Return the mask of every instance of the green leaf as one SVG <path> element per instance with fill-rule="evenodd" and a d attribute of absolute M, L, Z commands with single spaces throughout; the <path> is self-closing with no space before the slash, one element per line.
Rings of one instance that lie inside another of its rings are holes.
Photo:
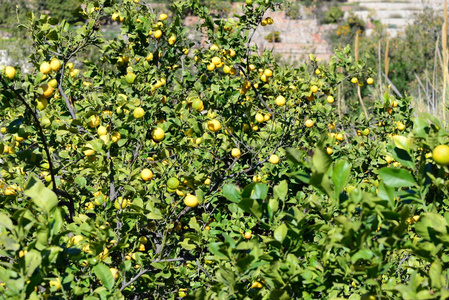
<path fill-rule="evenodd" d="M 1 212 L 0 213 L 0 227 L 3 227 L 11 231 L 13 231 L 14 226 L 10 218 L 5 214 Z"/>
<path fill-rule="evenodd" d="M 286 180 L 282 180 L 278 185 L 274 186 L 273 190 L 273 194 L 275 199 L 285 200 L 287 196 L 288 192 L 288 184 Z"/>
<path fill-rule="evenodd" d="M 28 277 L 32 276 L 32 275 L 37 268 L 41 265 L 42 259 L 41 254 L 38 250 L 33 249 L 26 253 L 25 256 L 25 266 L 26 274 Z"/>
<path fill-rule="evenodd" d="M 287 159 L 295 164 L 301 164 L 303 160 L 303 156 L 301 151 L 295 148 L 287 148 L 286 151 L 286 155 Z"/>
<path fill-rule="evenodd" d="M 442 274 L 442 268 L 441 263 L 437 260 L 435 260 L 431 265 L 429 271 L 429 276 L 431 280 L 432 287 L 439 289 L 441 288 L 442 284 L 443 281 L 444 283 L 444 277 Z"/>
<path fill-rule="evenodd" d="M 397 169 L 385 167 L 378 171 L 379 176 L 383 180 L 386 185 L 393 187 L 407 187 L 411 186 L 416 185 L 416 183 L 413 177 L 408 171 L 401 169 Z"/>
<path fill-rule="evenodd" d="M 353 264 L 355 263 L 359 260 L 364 260 L 368 261 L 371 260 L 374 255 L 372 251 L 367 249 L 362 249 L 358 251 L 351 257 L 351 261 Z"/>
<path fill-rule="evenodd" d="M 321 174 L 326 173 L 329 168 L 331 164 L 332 160 L 331 156 L 320 147 L 317 147 L 314 153 L 312 158 L 312 162 L 313 166 L 318 174 Z"/>
<path fill-rule="evenodd" d="M 263 200 L 267 197 L 268 190 L 268 186 L 266 184 L 260 183 L 256 183 L 258 184 L 255 184 L 251 192 L 250 198 L 254 199 L 258 199 Z"/>
<path fill-rule="evenodd" d="M 285 238 L 287 234 L 288 230 L 287 226 L 284 223 L 282 224 L 276 228 L 273 234 L 274 238 L 278 241 L 282 243 Z"/>
<path fill-rule="evenodd" d="M 396 147 L 400 149 L 404 150 L 408 152 L 410 151 L 410 146 L 411 140 L 408 138 L 404 136 L 393 136 L 392 139 Z"/>
<path fill-rule="evenodd" d="M 111 272 L 107 266 L 102 263 L 99 263 L 93 267 L 93 270 L 98 279 L 102 281 L 103 285 L 108 289 L 112 289 L 114 285 L 114 278 Z"/>
<path fill-rule="evenodd" d="M 335 163 L 335 164 L 332 175 L 332 180 L 334 184 L 334 196 L 337 200 L 339 196 L 343 189 L 346 185 L 348 181 L 350 173 L 351 168 L 351 164 L 344 160 L 340 160 Z"/>
<path fill-rule="evenodd" d="M 55 193 L 49 189 L 45 187 L 43 183 L 34 176 L 31 176 L 29 180 L 25 189 L 24 194 L 32 199 L 35 204 L 48 215 L 48 214 L 52 212 L 54 208 L 58 205 L 58 199 Z"/>
<path fill-rule="evenodd" d="M 224 186 L 222 190 L 223 190 L 223 196 L 229 200 L 230 201 L 236 203 L 240 202 L 241 198 L 240 192 L 237 186 L 228 184 Z"/>
<path fill-rule="evenodd" d="M 244 211 L 254 216 L 255 216 L 259 221 L 262 216 L 262 212 L 261 208 L 259 204 L 256 200 L 249 198 L 243 198 L 238 204 L 239 207 Z"/>
<path fill-rule="evenodd" d="M 195 249 L 196 247 L 197 246 L 193 244 L 189 244 L 189 242 L 190 238 L 185 238 L 183 241 L 178 243 L 182 248 L 189 251 Z"/>
<path fill-rule="evenodd" d="M 441 215 L 437 213 L 428 212 L 421 215 L 419 220 L 415 226 L 416 233 L 417 233 L 424 239 L 429 240 L 433 240 L 436 233 L 447 233 L 448 224 L 445 218 Z"/>
<path fill-rule="evenodd" d="M 423 138 L 427 138 L 429 129 L 429 126 L 425 118 L 418 117 L 414 119 L 413 134 L 417 137 Z"/>

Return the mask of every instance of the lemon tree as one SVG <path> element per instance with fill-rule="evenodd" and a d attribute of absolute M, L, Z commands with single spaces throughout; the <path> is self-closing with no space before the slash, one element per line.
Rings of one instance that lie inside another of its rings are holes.
<path fill-rule="evenodd" d="M 30 73 L 10 65 L 0 70 L 0 164 L 1 170 L 0 249 L 1 253 L 0 290 L 7 298 L 106 298 L 110 299 L 188 297 L 196 299 L 219 298 L 291 299 L 342 298 L 445 298 L 447 294 L 445 279 L 447 267 L 445 210 L 448 204 L 446 149 L 449 139 L 443 124 L 431 116 L 413 117 L 409 98 L 396 98 L 387 92 L 380 98 L 371 96 L 344 99 L 348 109 L 343 112 L 338 90 L 343 83 L 356 91 L 365 82 L 374 96 L 375 76 L 364 60 L 354 61 L 350 46 L 340 50 L 325 64 L 311 55 L 304 65 L 283 67 L 277 64 L 270 50 L 261 54 L 250 39 L 258 28 L 274 23 L 268 14 L 281 8 L 281 1 L 247 1 L 235 18 L 212 18 L 208 9 L 196 0 L 175 1 L 169 11 L 159 11 L 139 1 L 97 1 L 86 1 L 79 12 L 85 22 L 74 28 L 64 20 L 30 14 L 26 26 L 36 47 L 29 58 Z M 99 29 L 106 18 L 120 24 L 120 34 L 108 39 Z M 183 18 L 190 15 L 200 18 L 197 28 L 184 28 Z M 89 59 L 92 49 L 99 53 L 99 59 Z M 203 43 L 195 44 L 190 36 L 198 36 Z"/>

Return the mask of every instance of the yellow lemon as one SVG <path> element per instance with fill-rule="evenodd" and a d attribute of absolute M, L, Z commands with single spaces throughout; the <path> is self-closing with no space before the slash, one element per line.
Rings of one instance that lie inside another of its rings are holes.
<path fill-rule="evenodd" d="M 184 202 L 186 206 L 191 207 L 196 207 L 199 203 L 199 201 L 197 197 L 193 195 L 189 194 L 184 198 Z"/>
<path fill-rule="evenodd" d="M 44 74 L 46 74 L 50 73 L 52 69 L 51 70 L 51 66 L 49 62 L 43 62 L 40 66 L 40 72 Z"/>
<path fill-rule="evenodd" d="M 231 151 L 231 156 L 235 158 L 239 158 L 241 156 L 241 152 L 240 149 L 237 148 L 233 148 Z"/>
<path fill-rule="evenodd" d="M 163 129 L 158 127 L 152 131 L 152 137 L 154 141 L 159 142 L 163 140 L 165 136 L 165 133 Z"/>
<path fill-rule="evenodd" d="M 280 160 L 279 156 L 275 154 L 272 154 L 269 159 L 269 162 L 273 164 L 278 164 Z"/>
<path fill-rule="evenodd" d="M 148 181 L 152 179 L 153 177 L 153 172 L 149 169 L 146 168 L 141 171 L 141 177 L 144 181 Z"/>

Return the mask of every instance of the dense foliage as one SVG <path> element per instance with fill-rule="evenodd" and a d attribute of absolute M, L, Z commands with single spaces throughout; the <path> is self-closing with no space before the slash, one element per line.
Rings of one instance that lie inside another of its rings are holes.
<path fill-rule="evenodd" d="M 449 260 L 446 246 L 449 234 L 448 148 L 449 136 L 443 124 L 431 116 L 413 116 L 409 98 L 396 98 L 387 92 L 381 97 L 373 97 L 374 74 L 363 59 L 355 62 L 349 46 L 336 52 L 330 62 L 321 64 L 312 54 L 305 65 L 278 67 L 270 51 L 259 54 L 256 46 L 251 46 L 250 38 L 261 24 L 268 26 L 273 22 L 266 11 L 280 9 L 280 2 L 260 0 L 247 1 L 242 14 L 235 19 L 213 19 L 199 0 L 183 0 L 173 3 L 170 17 L 136 0 L 113 4 L 101 0 L 85 2 L 83 25 L 75 28 L 62 19 L 30 13 L 26 27 L 35 43 L 28 60 L 34 67 L 30 73 L 10 66 L 0 69 L 0 171 L 0 293 L 9 299 L 173 299 L 179 297 L 194 299 L 391 299 L 439 299 L 448 297 L 447 271 Z M 204 45 L 196 49 L 181 21 L 188 12 L 200 18 L 198 30 Z M 99 29 L 105 17 L 121 23 L 121 33 L 112 39 L 106 39 Z M 343 102 L 337 95 L 342 82 L 353 89 L 356 96 Z M 102 55 L 94 62 L 85 55 L 94 45 Z M 347 114 L 342 113 L 342 105 L 347 105 Z"/>

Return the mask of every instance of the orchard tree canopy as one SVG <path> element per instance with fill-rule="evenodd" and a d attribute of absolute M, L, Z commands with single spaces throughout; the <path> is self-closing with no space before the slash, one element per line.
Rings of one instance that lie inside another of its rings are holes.
<path fill-rule="evenodd" d="M 24 26 L 32 37 L 34 50 L 28 56 L 33 68 L 28 73 L 13 65 L 0 68 L 0 293 L 9 299 L 242 299 L 427 299 L 448 297 L 447 273 L 449 260 L 447 250 L 449 192 L 448 188 L 449 142 L 446 126 L 433 116 L 413 116 L 409 98 L 396 98 L 388 92 L 377 97 L 373 71 L 365 65 L 365 58 L 355 61 L 349 46 L 337 51 L 328 62 L 320 62 L 312 53 L 306 64 L 284 67 L 277 65 L 270 50 L 261 53 L 250 41 L 259 26 L 271 26 L 270 12 L 280 9 L 283 1 L 247 0 L 233 19 L 214 18 L 198 0 L 181 0 L 173 3 L 170 12 L 159 11 L 140 0 L 118 2 L 85 0 L 82 12 L 83 24 L 75 26 L 56 16 L 29 14 Z M 101 34 L 101 24 L 107 18 L 119 23 L 121 32 L 110 40 Z M 196 30 L 182 25 L 185 15 L 199 18 Z M 354 90 L 355 98 L 340 98 L 342 86 Z M 99 60 L 88 59 L 92 48 L 97 52 Z M 349 107 L 347 115 L 342 113 L 343 105 Z"/>

